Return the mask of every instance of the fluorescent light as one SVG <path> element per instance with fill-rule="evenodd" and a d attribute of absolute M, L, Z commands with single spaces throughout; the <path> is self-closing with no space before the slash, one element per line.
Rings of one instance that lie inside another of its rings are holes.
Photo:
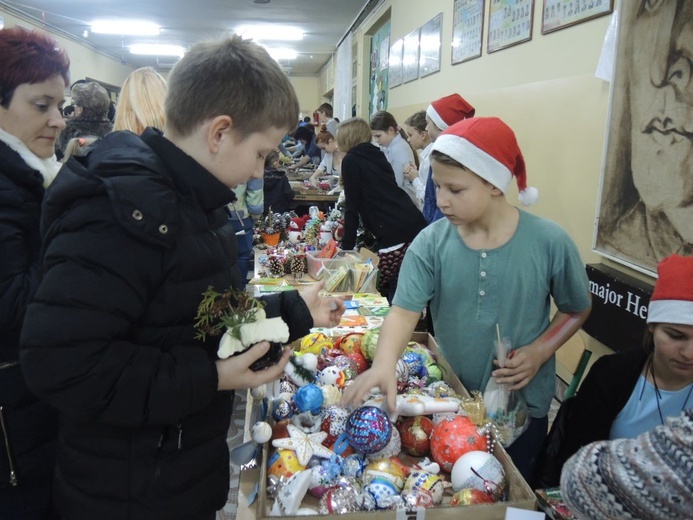
<path fill-rule="evenodd" d="M 123 35 L 144 36 L 156 36 L 160 34 L 160 27 L 153 23 L 135 20 L 98 20 L 91 23 L 91 32 L 93 33 Z"/>
<path fill-rule="evenodd" d="M 278 24 L 267 24 L 265 25 L 243 26 L 238 28 L 235 32 L 246 39 L 252 39 L 258 41 L 295 41 L 302 40 L 304 36 L 303 31 L 297 28 Z"/>
<path fill-rule="evenodd" d="M 179 45 L 157 44 L 133 44 L 128 47 L 132 54 L 160 56 L 175 56 L 182 58 L 185 53 L 185 48 Z"/>
<path fill-rule="evenodd" d="M 297 53 L 295 50 L 286 48 L 270 48 L 266 47 L 267 51 L 273 59 L 277 61 L 284 60 L 293 60 L 297 58 Z"/>

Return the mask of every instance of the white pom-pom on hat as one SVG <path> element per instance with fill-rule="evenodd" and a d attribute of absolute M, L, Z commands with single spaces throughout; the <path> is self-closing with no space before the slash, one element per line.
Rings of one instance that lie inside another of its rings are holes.
<path fill-rule="evenodd" d="M 521 203 L 525 206 L 530 206 L 534 204 L 538 201 L 539 197 L 539 189 L 530 186 L 525 189 L 519 193 L 519 199 Z"/>

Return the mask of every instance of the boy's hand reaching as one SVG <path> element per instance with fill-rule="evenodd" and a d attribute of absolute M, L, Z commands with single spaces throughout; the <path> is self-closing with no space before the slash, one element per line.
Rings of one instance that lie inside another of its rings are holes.
<path fill-rule="evenodd" d="M 396 408 L 397 383 L 395 370 L 384 366 L 384 364 L 373 364 L 373 366 L 358 376 L 344 389 L 340 403 L 340 406 L 345 407 L 351 406 L 358 407 L 363 403 L 364 399 L 369 397 L 373 388 L 379 388 L 381 394 L 385 394 L 387 406 L 389 412 L 394 412 Z"/>
<path fill-rule="evenodd" d="M 545 361 L 546 361 L 540 350 L 536 345 L 530 344 L 512 351 L 510 356 L 506 359 L 504 368 L 500 368 L 492 372 L 492 377 L 495 377 L 498 383 L 509 385 L 509 390 L 518 390 L 524 387 L 531 381 Z M 498 365 L 497 360 L 494 360 L 494 364 Z"/>
<path fill-rule="evenodd" d="M 242 354 L 225 359 L 216 361 L 218 377 L 218 390 L 229 390 L 251 388 L 276 380 L 280 377 L 292 353 L 292 348 L 285 347 L 281 358 L 277 364 L 260 371 L 253 371 L 249 368 L 251 364 L 266 354 L 270 346 L 267 341 L 261 341 Z"/>

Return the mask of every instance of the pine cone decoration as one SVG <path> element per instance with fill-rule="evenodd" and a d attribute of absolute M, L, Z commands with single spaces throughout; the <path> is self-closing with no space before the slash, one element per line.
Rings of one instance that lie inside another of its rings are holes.
<path fill-rule="evenodd" d="M 303 274 L 307 272 L 307 265 L 306 258 L 302 256 L 295 256 L 291 259 L 290 266 L 290 270 L 292 275 L 297 279 L 302 278 Z"/>
<path fill-rule="evenodd" d="M 271 276 L 279 277 L 283 276 L 284 272 L 284 265 L 281 259 L 277 257 L 272 257 L 268 259 L 267 268 Z"/>
<path fill-rule="evenodd" d="M 318 230 L 317 226 L 309 226 L 304 232 L 304 240 L 307 244 L 312 245 L 317 245 L 318 239 Z"/>

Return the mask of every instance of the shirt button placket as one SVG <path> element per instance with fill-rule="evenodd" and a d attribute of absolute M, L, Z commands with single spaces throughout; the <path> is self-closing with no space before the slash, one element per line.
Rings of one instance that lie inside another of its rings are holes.
<path fill-rule="evenodd" d="M 479 280 L 478 284 L 479 288 L 478 299 L 480 307 L 481 306 L 482 298 L 487 295 L 485 290 L 487 273 L 486 268 L 486 259 L 489 255 L 485 252 L 481 252 L 480 256 L 479 267 Z"/>

